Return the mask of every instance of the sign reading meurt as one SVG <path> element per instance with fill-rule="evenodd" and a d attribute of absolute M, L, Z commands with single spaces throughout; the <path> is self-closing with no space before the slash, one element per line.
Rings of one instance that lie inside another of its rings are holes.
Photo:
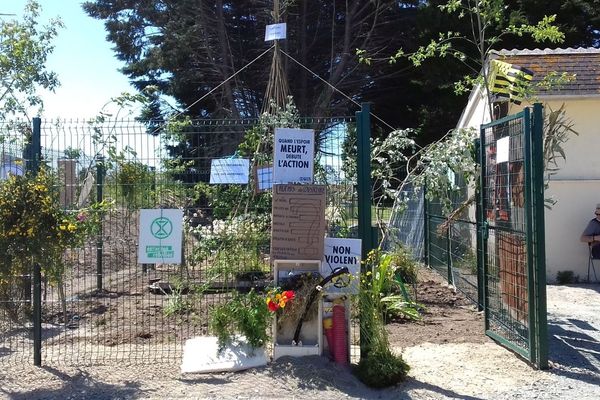
<path fill-rule="evenodd" d="M 181 264 L 182 230 L 183 211 L 178 209 L 141 209 L 140 213 L 138 258 L 138 263 L 158 263 Z"/>
<path fill-rule="evenodd" d="M 276 128 L 274 137 L 275 141 L 274 146 L 274 156 L 273 183 L 279 184 L 296 183 L 313 183 L 314 153 L 314 130 L 306 129 Z"/>

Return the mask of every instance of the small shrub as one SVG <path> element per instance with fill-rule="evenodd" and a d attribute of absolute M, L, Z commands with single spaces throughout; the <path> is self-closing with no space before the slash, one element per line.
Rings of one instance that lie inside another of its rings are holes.
<path fill-rule="evenodd" d="M 557 283 L 562 285 L 567 284 L 571 284 L 578 283 L 579 281 L 579 276 L 574 274 L 574 272 L 570 270 L 567 270 L 563 271 L 558 271 L 556 277 L 556 279 Z"/>
<path fill-rule="evenodd" d="M 387 348 L 374 348 L 367 356 L 361 359 L 355 370 L 356 376 L 367 386 L 375 388 L 383 388 L 391 386 L 401 382 L 405 379 L 410 368 L 402 358 L 401 356 L 395 355 L 392 351 Z"/>
<path fill-rule="evenodd" d="M 224 304 L 218 305 L 211 310 L 210 315 L 210 328 L 217 337 L 218 341 L 219 351 L 222 351 L 228 344 L 232 343 L 235 334 L 240 334 L 244 335 L 249 345 L 254 348 L 259 348 L 265 345 L 269 338 L 267 331 L 271 318 L 265 299 L 252 290 L 246 294 L 236 293 L 231 300 Z"/>
<path fill-rule="evenodd" d="M 392 259 L 392 263 L 394 267 L 395 275 L 400 276 L 403 282 L 408 284 L 412 284 L 417 282 L 417 278 L 418 264 L 413 258 L 409 251 L 403 246 L 398 246 L 391 254 Z"/>

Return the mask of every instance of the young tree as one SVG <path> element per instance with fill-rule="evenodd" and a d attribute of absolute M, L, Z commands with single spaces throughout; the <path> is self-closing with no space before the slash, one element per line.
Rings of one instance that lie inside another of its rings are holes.
<path fill-rule="evenodd" d="M 32 107 L 43 107 L 42 101 L 37 93 L 38 88 L 53 90 L 59 85 L 57 75 L 47 69 L 46 64 L 47 59 L 54 49 L 53 42 L 59 30 L 63 25 L 60 19 L 51 19 L 47 26 L 40 26 L 38 20 L 41 8 L 38 2 L 34 0 L 29 0 L 25 7 L 23 17 L 21 21 L 14 19 L 0 19 L 0 120 L 6 120 L 10 115 L 25 114 Z"/>

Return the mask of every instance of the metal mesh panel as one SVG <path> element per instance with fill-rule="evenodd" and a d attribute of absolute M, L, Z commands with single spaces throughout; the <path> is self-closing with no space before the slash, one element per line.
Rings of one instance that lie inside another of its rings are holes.
<path fill-rule="evenodd" d="M 485 160 L 484 192 L 483 211 L 489 226 L 489 235 L 486 251 L 486 272 L 485 276 L 486 286 L 487 329 L 524 351 L 529 352 L 529 311 L 527 226 L 525 214 L 526 194 L 524 147 L 524 118 L 516 117 L 486 128 L 484 132 L 483 149 Z"/>
<path fill-rule="evenodd" d="M 75 121 L 42 121 L 42 161 L 60 176 L 60 196 L 64 208 L 75 210 L 100 200 L 111 204 L 108 211 L 102 214 L 101 234 L 89 238 L 83 247 L 69 249 L 64 256 L 65 274 L 62 282 L 43 281 L 43 364 L 83 364 L 122 361 L 135 363 L 160 362 L 180 362 L 183 343 L 191 337 L 210 333 L 208 324 L 210 308 L 229 299 L 233 290 L 259 289 L 270 283 L 273 274 L 268 260 L 269 240 L 269 222 L 249 215 L 270 215 L 270 193 L 257 194 L 251 186 L 208 186 L 211 159 L 237 156 L 238 146 L 257 120 L 201 120 L 167 131 L 164 126 L 136 121 Z M 326 211 L 331 234 L 351 233 L 356 222 L 355 183 L 348 180 L 343 170 L 342 147 L 354 118 L 303 119 L 300 127 L 315 129 L 318 143 L 315 165 L 315 183 L 328 184 L 328 206 Z M 178 208 L 184 211 L 184 261 L 182 265 L 162 264 L 137 264 L 139 213 L 141 208 Z M 6 314 L 0 314 L 0 362 L 31 360 L 30 330 L 7 324 Z M 217 228 L 226 231 L 236 224 L 252 230 L 252 234 L 232 236 L 230 241 L 214 233 Z M 356 327 L 353 342 L 359 343 Z M 210 198 L 216 190 L 223 196 Z M 271 154 L 265 154 L 260 157 L 267 161 Z"/>
<path fill-rule="evenodd" d="M 20 363 L 33 363 L 32 345 L 31 314 L 31 270 L 24 265 L 8 272 L 4 271 L 0 277 L 0 362 L 8 358 Z M 30 124 L 26 121 L 13 121 L 9 122 L 3 121 L 0 125 L 0 180 L 6 179 L 9 174 L 24 174 L 26 163 L 23 157 L 25 149 L 25 138 L 30 135 Z M 4 253 L 0 257 L 7 257 Z"/>

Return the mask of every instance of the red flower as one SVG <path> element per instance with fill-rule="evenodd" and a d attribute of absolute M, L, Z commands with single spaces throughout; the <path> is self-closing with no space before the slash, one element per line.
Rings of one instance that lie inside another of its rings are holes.
<path fill-rule="evenodd" d="M 278 305 L 274 302 L 269 299 L 268 298 L 267 303 L 268 309 L 273 312 L 274 312 L 278 309 Z"/>
<path fill-rule="evenodd" d="M 295 298 L 295 294 L 294 291 L 288 290 L 290 291 L 284 291 L 282 294 L 286 299 L 287 297 L 287 301 L 291 300 Z"/>

